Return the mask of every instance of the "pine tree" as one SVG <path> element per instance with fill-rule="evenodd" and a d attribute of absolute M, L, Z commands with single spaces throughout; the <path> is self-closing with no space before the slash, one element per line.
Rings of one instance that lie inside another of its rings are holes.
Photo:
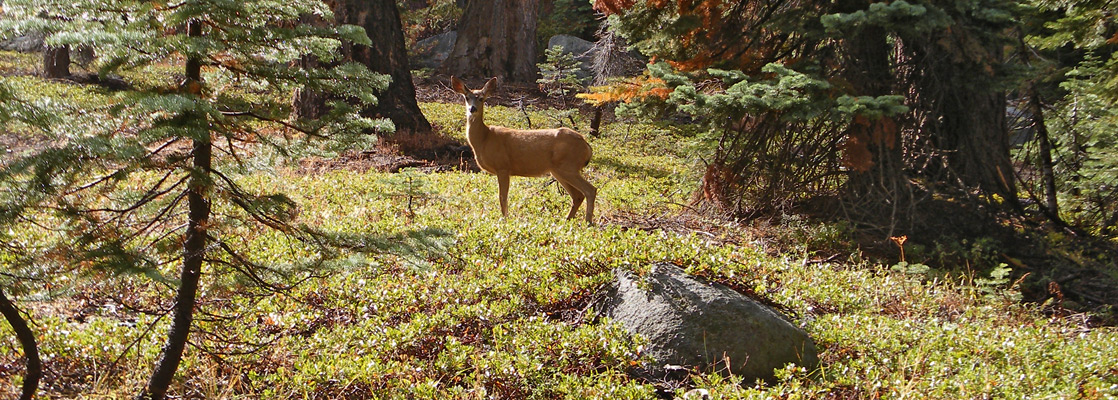
<path fill-rule="evenodd" d="M 431 126 L 419 108 L 404 41 L 404 35 L 396 2 L 392 0 L 358 1 L 346 0 L 334 0 L 329 2 L 340 23 L 363 27 L 377 41 L 367 44 L 344 42 L 339 49 L 341 54 L 335 62 L 356 62 L 364 65 L 372 71 L 390 76 L 391 82 L 386 90 L 379 93 L 377 103 L 362 110 L 362 114 L 369 117 L 383 117 L 391 120 L 398 132 L 422 133 L 431 132 Z M 328 97 L 312 92 L 301 92 L 295 99 L 295 108 L 300 115 L 313 119 L 323 112 Z M 321 62 L 310 56 L 301 61 L 304 65 L 320 67 Z M 313 23 L 334 23 L 318 20 Z"/>
<path fill-rule="evenodd" d="M 10 179 L 6 168 L 0 168 L 0 258 L 4 259 L 0 264 L 0 313 L 11 326 L 24 353 L 26 371 L 22 383 L 20 400 L 29 400 L 34 397 L 43 374 L 36 336 L 10 296 L 21 292 L 20 282 L 25 276 L 18 270 L 31 264 L 25 248 L 11 236 L 12 228 L 16 226 L 24 210 L 36 206 L 44 197 L 33 188 L 21 187 Z M 45 129 L 52 123 L 50 116 L 39 107 L 24 100 L 15 95 L 5 82 L 0 81 L 0 127 L 15 121 L 36 129 Z"/>
<path fill-rule="evenodd" d="M 282 278 L 286 273 L 251 261 L 228 237 L 242 225 L 275 229 L 312 244 L 319 243 L 317 234 L 294 224 L 295 202 L 280 193 L 251 193 L 237 183 L 235 172 L 246 167 L 240 153 L 248 148 L 291 156 L 317 148 L 342 149 L 369 140 L 363 131 L 390 128 L 390 123 L 361 117 L 357 111 L 376 102 L 375 91 L 384 89 L 389 79 L 352 62 L 321 69 L 298 69 L 296 61 L 307 54 L 330 62 L 342 41 L 369 45 L 363 29 L 351 26 L 310 26 L 297 23 L 306 14 L 331 19 L 331 8 L 315 0 L 202 0 L 173 3 L 120 0 L 47 1 L 7 0 L 4 5 L 10 26 L 23 29 L 50 24 L 57 27 L 47 40 L 57 46 L 90 46 L 99 55 L 98 76 L 127 76 L 127 72 L 155 65 L 174 65 L 178 70 L 172 80 L 157 84 L 135 82 L 132 90 L 115 94 L 108 119 L 67 115 L 53 133 L 62 143 L 5 165 L 4 178 L 48 195 L 55 217 L 73 221 L 63 225 L 72 240 L 55 244 L 83 268 L 122 272 L 133 271 L 160 276 L 160 265 L 181 264 L 171 325 L 161 358 L 140 397 L 165 399 L 191 332 L 198 291 L 208 265 L 238 272 L 265 290 L 283 286 L 264 277 Z M 327 111 L 316 120 L 289 119 L 291 102 L 287 95 L 295 89 L 313 90 L 349 100 L 328 102 Z M 130 187 L 139 176 L 147 186 L 139 189 Z M 254 91 L 274 94 L 260 97 Z"/>
<path fill-rule="evenodd" d="M 546 62 L 536 64 L 542 77 L 536 81 L 547 95 L 564 98 L 573 92 L 582 91 L 583 85 L 576 73 L 580 68 L 582 63 L 571 54 L 565 52 L 561 46 L 557 45 L 545 50 Z"/>
<path fill-rule="evenodd" d="M 1027 109 L 1028 129 L 1035 134 L 1035 140 L 1025 144 L 1019 152 L 1022 161 L 1036 164 L 1042 172 L 1040 179 L 1024 176 L 1023 185 L 1032 193 L 1035 188 L 1042 192 L 1048 215 L 1059 224 L 1064 217 L 1072 225 L 1086 231 L 1113 236 L 1118 225 L 1118 174 L 1113 166 L 1118 160 L 1118 78 L 1118 6 L 1108 2 L 1035 0 L 1024 3 L 1028 13 L 1021 27 L 1020 60 L 1029 65 L 1028 77 L 1021 90 L 1020 108 Z M 1057 200 L 1064 205 L 1056 208 Z"/>
<path fill-rule="evenodd" d="M 643 115 L 684 114 L 708 128 L 709 165 L 700 196 L 725 211 L 745 218 L 780 211 L 816 195 L 839 195 L 857 218 L 881 227 L 883 239 L 901 226 L 916 223 L 921 218 L 913 213 L 920 189 L 911 184 L 915 178 L 935 184 L 922 186 L 979 202 L 998 197 L 992 204 L 1017 205 L 1006 134 L 1004 84 L 1009 78 L 1002 49 L 1012 41 L 1006 33 L 1014 26 L 1015 6 L 1003 0 L 970 0 L 958 4 L 933 0 L 884 2 L 851 0 L 835 2 L 803 1 L 783 2 L 714 1 L 596 0 L 596 9 L 610 14 L 611 25 L 646 55 L 666 62 L 652 66 L 647 76 L 598 91 L 591 99 L 627 101 Z"/>

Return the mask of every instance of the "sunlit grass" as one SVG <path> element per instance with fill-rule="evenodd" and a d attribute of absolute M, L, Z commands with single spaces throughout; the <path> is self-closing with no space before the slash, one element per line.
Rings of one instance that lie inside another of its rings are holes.
<path fill-rule="evenodd" d="M 19 75 L 32 74 L 36 72 L 36 66 L 42 63 L 42 56 L 37 53 L 24 53 L 4 50 L 0 50 L 0 75 Z"/>
<path fill-rule="evenodd" d="M 616 267 L 642 272 L 653 262 L 672 262 L 695 274 L 748 289 L 781 307 L 818 342 L 823 362 L 819 370 L 783 369 L 777 382 L 761 386 L 701 370 L 688 384 L 709 390 L 714 398 L 1103 398 L 1118 396 L 1118 332 L 1111 328 L 1086 329 L 1075 318 L 1046 316 L 1034 306 L 1015 302 L 1011 283 L 973 287 L 971 280 L 907 274 L 864 263 L 818 264 L 804 262 L 805 251 L 776 257 L 753 246 L 747 231 L 689 214 L 699 222 L 722 227 L 716 235 L 702 230 L 638 228 L 627 218 L 681 217 L 699 181 L 698 161 L 688 155 L 688 134 L 674 129 L 620 121 L 604 127 L 602 137 L 588 138 L 596 156 L 587 169 L 589 180 L 599 187 L 598 226 L 565 219 L 569 199 L 548 178 L 513 178 L 508 218 L 500 217 L 495 177 L 482 173 L 453 172 L 422 174 L 431 191 L 413 203 L 414 216 L 406 216 L 407 202 L 389 173 L 340 171 L 312 175 L 293 168 L 246 170 L 235 178 L 250 191 L 286 194 L 298 203 L 297 222 L 369 247 L 366 252 L 341 252 L 339 259 L 296 274 L 296 287 L 270 294 L 215 265 L 207 266 L 198 322 L 174 391 L 186 397 L 223 398 L 648 398 L 655 396 L 655 384 L 628 375 L 631 366 L 651 361 L 638 356 L 642 340 L 625 334 L 615 325 L 582 313 Z M 156 360 L 168 318 L 131 311 L 122 303 L 167 310 L 174 282 L 159 282 L 140 276 L 93 273 L 83 276 L 49 277 L 19 298 L 32 315 L 46 362 L 54 372 L 42 388 L 48 396 L 130 397 L 142 385 Z M 250 249 L 250 260 L 279 270 L 316 257 L 314 247 L 274 231 L 216 222 L 214 228 L 225 239 Z M 15 392 L 21 378 L 19 348 L 7 324 L 1 324 L 0 341 L 0 396 Z M 26 80 L 17 82 L 24 91 L 69 96 L 92 111 L 112 99 L 95 89 Z M 450 135 L 463 140 L 461 104 L 421 104 L 428 118 Z M 490 105 L 487 110 L 488 123 L 526 128 L 520 110 Z M 803 229 L 795 241 L 829 240 L 832 230 Z M 26 242 L 53 240 L 50 235 L 30 228 L 12 234 Z M 549 122 L 548 110 L 528 110 L 532 122 Z M 8 258 L 0 257 L 0 270 L 14 269 Z M 586 121 L 577 118 L 575 128 L 585 132 Z M 153 177 L 136 175 L 136 183 Z"/>

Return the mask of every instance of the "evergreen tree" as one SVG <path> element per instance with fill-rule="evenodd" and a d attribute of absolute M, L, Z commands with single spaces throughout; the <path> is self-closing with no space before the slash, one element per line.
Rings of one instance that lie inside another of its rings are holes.
<path fill-rule="evenodd" d="M 595 7 L 611 14 L 611 24 L 645 54 L 667 62 L 651 68 L 647 76 L 589 97 L 599 100 L 622 100 L 664 112 L 680 112 L 709 127 L 710 164 L 704 179 L 703 198 L 727 212 L 746 217 L 782 210 L 810 196 L 838 194 L 862 220 L 886 228 L 880 233 L 891 236 L 899 225 L 916 223 L 915 200 L 921 190 L 910 183 L 917 178 L 932 183 L 923 187 L 964 197 L 976 192 L 995 195 L 1011 205 L 1017 203 L 1005 123 L 1003 47 L 1011 42 L 1006 33 L 1013 25 L 1013 4 L 1000 0 L 889 2 L 744 1 L 700 2 L 598 0 Z"/>
<path fill-rule="evenodd" d="M 1050 216 L 1058 221 L 1065 219 L 1072 225 L 1090 232 L 1113 235 L 1118 222 L 1118 175 L 1113 167 L 1118 159 L 1118 89 L 1118 6 L 1108 2 L 1035 0 L 1026 3 L 1028 13 L 1021 29 L 1020 59 L 1029 65 L 1028 78 L 1021 92 L 1020 108 L 1028 110 L 1029 130 L 1036 133 L 1036 140 L 1025 145 L 1019 152 L 1024 161 L 1037 165 L 1043 172 L 1039 180 L 1025 176 L 1024 183 L 1027 188 L 1040 187 Z M 1066 206 L 1057 208 L 1057 200 Z"/>
<path fill-rule="evenodd" d="M 296 23 L 307 14 L 331 19 L 331 8 L 315 0 L 198 0 L 171 4 L 122 0 L 45 1 L 6 0 L 5 11 L 16 30 L 49 24 L 56 26 L 47 42 L 65 46 L 88 45 L 100 55 L 99 76 L 114 76 L 155 65 L 173 65 L 179 70 L 171 80 L 156 84 L 135 82 L 136 89 L 115 94 L 108 119 L 69 115 L 55 128 L 59 144 L 6 164 L 3 179 L 48 195 L 54 217 L 72 221 L 61 225 L 72 239 L 55 244 L 74 264 L 95 270 L 134 271 L 161 277 L 164 266 L 179 265 L 172 323 L 160 360 L 140 397 L 164 399 L 185 350 L 205 266 L 239 274 L 266 290 L 284 286 L 274 281 L 288 273 L 251 261 L 231 239 L 239 229 L 272 228 L 315 245 L 320 237 L 294 223 L 294 201 L 279 193 L 251 193 L 238 184 L 235 173 L 248 167 L 238 155 L 247 148 L 290 156 L 326 144 L 329 149 L 347 148 L 369 139 L 362 131 L 389 128 L 391 124 L 362 117 L 357 112 L 376 101 L 373 92 L 384 88 L 389 80 L 358 64 L 343 63 L 331 68 L 303 69 L 296 66 L 297 59 L 309 55 L 329 62 L 336 58 L 341 41 L 370 44 L 362 28 L 350 26 L 318 27 Z M 320 91 L 349 101 L 331 101 L 319 119 L 311 120 L 289 119 L 291 100 L 284 94 L 296 89 Z M 138 180 L 147 186 L 132 187 Z"/>
<path fill-rule="evenodd" d="M 1091 232 L 1111 236 L 1118 232 L 1118 171 L 1115 167 L 1118 163 L 1118 106 L 1112 97 L 1115 89 L 1109 89 L 1107 81 L 1113 78 L 1109 66 L 1097 59 L 1089 58 L 1067 72 L 1068 80 L 1059 85 L 1068 93 L 1045 111 L 1045 120 L 1052 132 L 1053 141 L 1060 163 L 1055 166 L 1059 196 L 1064 198 L 1070 223 Z"/>
<path fill-rule="evenodd" d="M 339 50 L 341 54 L 336 62 L 356 62 L 364 65 L 374 72 L 391 76 L 391 81 L 387 88 L 378 95 L 378 101 L 362 110 L 362 115 L 369 117 L 382 117 L 390 119 L 398 131 L 416 133 L 431 132 L 431 126 L 419 108 L 404 40 L 404 34 L 397 5 L 394 0 L 356 1 L 350 0 L 334 0 L 329 2 L 337 18 L 336 23 L 350 24 L 364 28 L 377 41 L 366 44 L 362 43 L 343 42 Z M 315 118 L 323 112 L 327 97 L 313 92 L 302 92 L 296 97 L 295 106 L 299 114 L 307 118 Z M 304 65 L 317 66 L 321 63 L 309 56 L 303 60 Z M 324 21 L 312 21 L 319 24 Z"/>
<path fill-rule="evenodd" d="M 29 400 L 33 398 L 37 390 L 42 374 L 42 362 L 39 355 L 37 341 L 34 333 L 9 295 L 17 294 L 23 291 L 20 283 L 27 279 L 21 270 L 32 263 L 25 248 L 11 236 L 13 227 L 17 226 L 24 210 L 34 207 L 44 197 L 33 187 L 21 187 L 10 180 L 7 169 L 0 167 L 0 313 L 11 326 L 24 353 L 26 370 L 22 384 L 20 400 Z M 0 80 L 0 127 L 12 122 L 18 122 L 37 129 L 45 129 L 52 122 L 50 116 L 40 108 L 17 97 L 4 81 Z"/>
<path fill-rule="evenodd" d="M 581 67 L 582 63 L 575 59 L 573 55 L 565 52 L 561 46 L 557 45 L 545 50 L 546 62 L 536 64 L 542 77 L 536 81 L 547 95 L 564 98 L 573 92 L 581 91 L 583 87 L 576 73 Z"/>

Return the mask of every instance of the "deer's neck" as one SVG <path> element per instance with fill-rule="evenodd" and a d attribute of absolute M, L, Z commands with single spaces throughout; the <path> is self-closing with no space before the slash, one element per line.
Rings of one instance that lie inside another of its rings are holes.
<path fill-rule="evenodd" d="M 469 141 L 472 145 L 477 145 L 485 142 L 488 138 L 490 133 L 490 129 L 484 122 L 483 114 L 480 110 L 467 116 L 467 129 L 466 133 Z"/>

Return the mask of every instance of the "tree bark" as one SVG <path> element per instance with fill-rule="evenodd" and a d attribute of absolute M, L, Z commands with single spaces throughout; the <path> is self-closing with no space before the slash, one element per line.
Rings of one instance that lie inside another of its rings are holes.
<path fill-rule="evenodd" d="M 537 59 L 536 36 L 537 26 L 538 0 L 494 0 L 490 1 L 469 1 L 460 20 L 458 39 L 450 55 L 444 63 L 443 68 L 447 73 L 455 76 L 476 78 L 497 77 L 505 81 L 526 82 L 535 82 L 538 74 L 536 65 Z"/>
<path fill-rule="evenodd" d="M 319 119 L 328 112 L 326 103 L 330 96 L 322 92 L 303 88 L 295 89 L 293 100 L 293 105 L 292 112 L 294 117 L 311 120 Z M 300 58 L 298 62 L 299 69 L 307 70 L 314 68 L 321 68 L 323 64 L 314 56 L 307 55 Z"/>
<path fill-rule="evenodd" d="M 186 230 L 180 284 L 176 298 L 172 324 L 160 360 L 141 397 L 156 400 L 164 399 L 182 358 L 191 328 L 206 246 L 210 207 L 207 194 L 211 186 L 209 177 L 212 165 L 212 142 L 208 136 L 194 139 L 192 152 L 193 166 L 192 175 L 187 195 L 188 213 L 188 225 Z M 184 85 L 188 91 L 194 92 L 193 87 L 200 88 L 202 59 L 189 57 L 185 65 L 186 81 Z M 202 37 L 201 28 L 202 24 L 200 20 L 191 20 L 188 24 L 188 37 Z M 193 118 L 206 118 L 202 114 Z"/>
<path fill-rule="evenodd" d="M 905 102 L 913 109 L 913 117 L 916 122 L 916 135 L 931 148 L 925 159 L 915 161 L 929 166 L 922 172 L 931 180 L 947 184 L 961 183 L 967 189 L 975 188 L 987 194 L 995 194 L 1002 197 L 1006 205 L 1019 207 L 1009 150 L 1005 92 L 994 84 L 997 78 L 995 68 L 1004 62 L 1001 43 L 980 43 L 978 38 L 964 27 L 955 27 L 944 32 L 925 37 L 902 38 L 902 50 L 911 64 L 904 68 L 910 72 L 906 79 L 908 97 Z"/>
<path fill-rule="evenodd" d="M 882 220 L 889 225 L 888 232 L 884 232 L 886 237 L 892 236 L 898 224 L 903 224 L 905 217 L 912 217 L 906 212 L 913 201 L 905 169 L 901 131 L 889 116 L 874 120 L 858 118 L 848 128 L 845 136 L 847 141 L 845 156 L 848 166 L 847 201 L 857 201 L 854 209 L 864 217 Z M 887 40 L 888 31 L 879 26 L 867 25 L 844 41 L 843 77 L 857 96 L 882 96 L 892 93 L 893 80 L 891 65 L 892 49 Z M 868 7 L 869 2 L 857 2 L 849 12 Z"/>
<path fill-rule="evenodd" d="M 600 127 L 603 115 L 603 111 L 604 105 L 598 105 L 593 108 L 593 116 L 591 120 L 589 132 L 588 132 L 591 136 L 596 137 L 600 137 Z"/>
<path fill-rule="evenodd" d="M 38 388 L 38 384 L 42 376 L 42 366 L 37 347 L 37 343 L 33 332 L 20 314 L 19 310 L 8 298 L 4 292 L 0 289 L 0 312 L 11 326 L 24 352 L 26 359 L 26 372 L 22 386 L 22 392 L 20 400 L 32 400 Z"/>
<path fill-rule="evenodd" d="M 1025 81 L 1024 93 L 1028 100 L 1027 106 L 1031 122 L 1030 126 L 1034 129 L 1039 146 L 1039 161 L 1045 193 L 1046 213 L 1053 222 L 1063 224 L 1059 216 L 1059 208 L 1057 196 L 1057 186 L 1054 171 L 1054 164 L 1052 156 L 1052 143 L 1046 126 L 1040 94 L 1037 88 L 1035 80 Z M 1026 63 L 1030 58 L 1030 53 L 1022 32 L 1018 31 L 1018 54 Z"/>
<path fill-rule="evenodd" d="M 998 194 L 1009 200 L 1016 201 L 1016 192 L 1012 166 L 1009 155 L 1008 136 L 1005 119 L 1006 104 L 1003 91 L 970 91 L 960 85 L 950 89 L 951 96 L 944 101 L 944 112 L 940 115 L 944 123 L 939 132 L 939 149 L 947 151 L 948 164 L 968 186 L 979 188 L 989 193 Z"/>
<path fill-rule="evenodd" d="M 1039 144 L 1039 162 L 1041 167 L 1043 186 L 1044 184 L 1046 206 L 1049 217 L 1055 220 L 1059 220 L 1059 207 L 1057 197 L 1057 188 L 1054 170 L 1054 164 L 1052 156 L 1052 143 L 1045 122 L 1039 94 L 1034 83 L 1030 82 L 1027 86 L 1026 92 L 1029 99 L 1029 107 L 1031 115 L 1032 126 L 1036 133 Z"/>
<path fill-rule="evenodd" d="M 69 69 L 70 61 L 70 50 L 68 45 L 59 47 L 49 46 L 45 46 L 43 50 L 43 76 L 46 78 L 55 79 L 66 78 L 72 76 Z"/>
<path fill-rule="evenodd" d="M 344 60 L 358 62 L 368 67 L 371 71 L 391 76 L 392 80 L 387 90 L 377 94 L 378 104 L 362 111 L 362 115 L 372 117 L 385 117 L 393 122 L 398 132 L 431 132 L 431 126 L 419 108 L 416 98 L 416 92 L 411 75 L 399 11 L 394 0 L 359 1 L 355 0 L 336 0 L 328 2 L 333 10 L 337 23 L 361 26 L 372 40 L 372 47 L 345 42 L 341 49 Z M 295 107 L 297 115 L 312 118 L 323 115 L 326 97 L 319 93 L 301 92 L 296 94 Z M 315 60 L 306 59 L 301 62 L 306 66 L 316 66 L 320 64 Z"/>

